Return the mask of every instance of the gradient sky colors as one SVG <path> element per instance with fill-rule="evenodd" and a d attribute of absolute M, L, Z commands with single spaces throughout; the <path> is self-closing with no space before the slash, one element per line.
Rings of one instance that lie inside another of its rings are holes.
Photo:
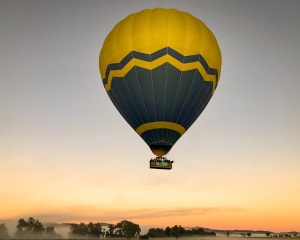
<path fill-rule="evenodd" d="M 126 0 L 92 1 L 11 1 L 0 0 L 0 221 L 34 216 L 43 222 L 97 221 L 115 223 L 124 219 L 133 221 L 143 226 L 153 226 L 164 227 L 179 224 L 183 226 L 198 226 L 223 229 L 261 229 L 275 231 L 300 231 L 300 85 L 299 77 L 300 5 L 298 1 L 255 0 L 159 1 Z M 99 53 L 105 37 L 115 24 L 132 12 L 155 7 L 175 8 L 188 12 L 204 21 L 217 37 L 222 52 L 223 62 L 220 82 L 213 98 L 198 120 L 176 144 L 167 157 L 175 161 L 173 171 L 149 170 L 148 161 L 153 155 L 146 145 L 121 117 L 108 98 L 101 81 L 98 66 Z"/>

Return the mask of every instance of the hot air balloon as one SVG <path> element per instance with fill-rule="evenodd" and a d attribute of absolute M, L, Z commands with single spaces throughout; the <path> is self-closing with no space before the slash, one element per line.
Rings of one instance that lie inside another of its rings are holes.
<path fill-rule="evenodd" d="M 146 9 L 130 15 L 116 24 L 106 38 L 100 51 L 99 62 L 100 72 L 105 89 L 112 102 L 123 117 L 128 123 L 145 142 L 157 157 L 150 161 L 150 167 L 155 168 L 169 169 L 173 166 L 171 161 L 165 161 L 164 155 L 166 155 L 178 140 L 190 127 L 203 111 L 214 93 L 219 81 L 221 69 L 221 53 L 215 36 L 203 22 L 188 13 L 173 9 L 157 8 L 153 9 Z"/>

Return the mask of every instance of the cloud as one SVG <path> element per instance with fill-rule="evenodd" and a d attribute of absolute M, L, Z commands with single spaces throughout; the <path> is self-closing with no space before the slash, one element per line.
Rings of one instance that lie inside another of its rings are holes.
<path fill-rule="evenodd" d="M 139 219 L 155 218 L 176 217 L 186 216 L 197 215 L 206 215 L 224 212 L 240 211 L 243 209 L 237 208 L 228 208 L 208 207 L 193 207 L 189 208 L 174 208 L 165 210 L 159 209 L 145 209 L 126 211 L 123 214 L 130 218 Z"/>
<path fill-rule="evenodd" d="M 160 220 L 166 218 L 177 218 L 189 216 L 207 216 L 213 214 L 227 213 L 232 212 L 243 211 L 246 209 L 240 208 L 233 208 L 211 207 L 197 207 L 175 208 L 166 209 L 152 208 L 137 209 L 119 210 L 110 210 L 98 208 L 91 206 L 74 206 L 67 209 L 63 212 L 49 213 L 46 212 L 42 213 L 42 212 L 30 215 L 44 222 L 82 222 L 80 221 L 86 222 L 90 221 L 97 222 L 102 222 L 113 223 L 124 220 L 136 220 L 134 221 L 143 220 L 151 220 L 155 219 Z M 30 216 L 20 216 L 20 218 L 25 218 Z"/>

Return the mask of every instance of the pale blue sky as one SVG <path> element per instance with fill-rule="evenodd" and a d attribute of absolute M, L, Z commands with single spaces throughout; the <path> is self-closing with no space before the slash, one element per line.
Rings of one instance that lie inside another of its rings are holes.
<path fill-rule="evenodd" d="M 102 207 L 113 203 L 121 212 L 132 208 L 136 211 L 149 208 L 149 202 L 162 202 L 163 210 L 190 208 L 240 209 L 242 217 L 244 209 L 262 210 L 268 207 L 266 200 L 274 201 L 274 197 L 280 193 L 290 198 L 275 202 L 273 207 L 293 205 L 292 201 L 300 200 L 300 126 L 300 83 L 299 79 L 300 5 L 297 0 L 273 1 L 222 0 L 152 1 L 133 0 L 85 1 L 8 1 L 0 0 L 0 186 L 3 190 L 0 197 L 4 202 L 0 209 L 9 209 L 12 198 L 17 210 L 5 215 L 4 219 L 23 216 L 32 212 L 41 218 L 59 220 L 81 219 L 90 214 L 76 213 L 65 210 L 65 206 L 80 206 L 84 209 L 96 208 L 94 219 L 106 221 L 119 221 L 117 214 L 100 214 Z M 182 138 L 175 145 L 167 157 L 175 161 L 174 169 L 170 172 L 149 170 L 148 161 L 153 155 L 146 145 L 121 117 L 110 101 L 102 85 L 98 68 L 98 56 L 105 37 L 115 24 L 132 12 L 155 7 L 175 8 L 188 12 L 204 21 L 214 33 L 220 45 L 223 61 L 220 82 L 214 96 L 200 117 Z M 245 191 L 259 194 L 255 198 L 246 198 L 240 195 Z M 294 204 L 298 222 L 294 227 L 299 229 L 300 208 Z M 266 225 L 262 227 L 280 229 L 280 224 Z M 139 221 L 127 212 L 122 217 Z M 201 220 L 200 224 L 210 228 L 212 223 Z M 26 186 L 20 191 L 20 180 Z M 224 227 L 234 227 L 234 219 L 231 226 L 229 222 Z M 49 211 L 47 205 L 48 201 L 52 203 Z M 39 196 L 32 196 L 36 190 Z M 170 208 L 165 202 L 172 202 Z M 40 204 L 40 209 L 32 207 Z M 266 213 L 266 219 L 272 215 Z M 188 197 L 182 197 L 186 192 Z"/>

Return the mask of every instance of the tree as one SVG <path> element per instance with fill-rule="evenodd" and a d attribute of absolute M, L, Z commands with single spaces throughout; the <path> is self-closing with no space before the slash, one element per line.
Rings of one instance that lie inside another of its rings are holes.
<path fill-rule="evenodd" d="M 117 223 L 116 228 L 120 229 L 119 230 L 119 233 L 123 235 L 123 236 L 127 238 L 131 238 L 139 236 L 141 230 L 139 226 L 139 225 L 129 221 L 125 220 L 121 221 L 122 222 Z"/>
<path fill-rule="evenodd" d="M 216 233 L 214 232 L 210 232 L 206 231 L 202 228 L 193 228 L 189 230 L 184 229 L 184 228 L 179 225 L 180 226 L 176 225 L 171 228 L 169 226 L 164 229 L 166 230 L 163 230 L 159 228 L 150 228 L 148 231 L 147 236 L 150 237 L 172 237 L 172 236 L 177 238 L 180 236 L 196 236 L 194 235 L 203 236 L 216 236 Z"/>
<path fill-rule="evenodd" d="M 56 233 L 53 226 L 48 226 L 47 228 L 46 226 L 45 233 L 45 238 L 50 239 L 59 239 L 63 237 L 61 235 Z"/>
<path fill-rule="evenodd" d="M 172 227 L 171 230 L 171 235 L 175 237 L 176 239 L 180 236 L 184 234 L 185 230 L 182 226 L 179 225 L 179 226 L 176 225 Z"/>
<path fill-rule="evenodd" d="M 193 228 L 190 230 L 185 230 L 185 232 L 183 232 L 183 235 L 190 235 L 195 236 L 193 235 L 204 236 L 216 236 L 216 233 L 211 231 L 206 231 L 206 230 L 202 228 L 196 227 L 197 228 Z M 229 231 L 226 232 L 227 236 L 229 236 L 228 234 L 230 234 Z"/>
<path fill-rule="evenodd" d="M 17 238 L 21 238 L 25 237 L 28 233 L 29 232 L 28 227 L 29 226 L 28 222 L 23 219 L 19 219 L 18 222 L 17 227 L 16 225 L 17 230 L 15 234 Z"/>
<path fill-rule="evenodd" d="M 110 237 L 115 237 L 115 232 L 114 234 L 115 229 L 115 225 L 111 224 L 109 224 L 108 228 L 108 232 L 106 234 Z"/>
<path fill-rule="evenodd" d="M 169 226 L 165 228 L 165 233 L 169 238 L 171 235 L 171 228 Z"/>
<path fill-rule="evenodd" d="M 82 237 L 82 236 L 89 237 L 95 237 L 100 238 L 98 237 L 103 236 L 104 232 L 100 223 L 95 223 L 91 222 L 88 224 L 83 223 L 77 224 L 71 224 L 70 226 L 70 230 L 69 235 L 72 237 L 77 237 L 75 236 Z"/>
<path fill-rule="evenodd" d="M 39 220 L 32 218 L 34 217 L 29 217 L 27 221 L 23 219 L 19 219 L 17 226 L 16 225 L 17 230 L 16 234 L 15 234 L 17 238 L 28 238 L 26 237 L 35 238 L 39 238 L 43 237 L 45 229 L 42 224 Z"/>
<path fill-rule="evenodd" d="M 31 216 L 28 220 L 29 228 L 30 233 L 39 234 L 37 235 L 42 235 L 45 230 L 45 229 L 42 224 L 39 220 L 35 219 L 32 217 Z"/>
<path fill-rule="evenodd" d="M 147 236 L 150 237 L 164 237 L 168 236 L 164 230 L 160 228 L 150 228 L 148 231 Z"/>
<path fill-rule="evenodd" d="M 0 224 L 0 239 L 8 239 L 9 237 L 8 231 L 6 226 L 4 225 L 6 224 Z"/>
<path fill-rule="evenodd" d="M 88 228 L 86 224 L 82 223 L 78 224 L 71 224 L 70 227 L 70 235 L 77 236 L 87 236 L 88 234 Z"/>
<path fill-rule="evenodd" d="M 88 234 L 89 236 L 98 237 L 98 238 L 104 234 L 102 227 L 100 223 L 95 223 L 95 224 L 92 222 L 90 222 L 87 226 L 88 230 Z"/>

